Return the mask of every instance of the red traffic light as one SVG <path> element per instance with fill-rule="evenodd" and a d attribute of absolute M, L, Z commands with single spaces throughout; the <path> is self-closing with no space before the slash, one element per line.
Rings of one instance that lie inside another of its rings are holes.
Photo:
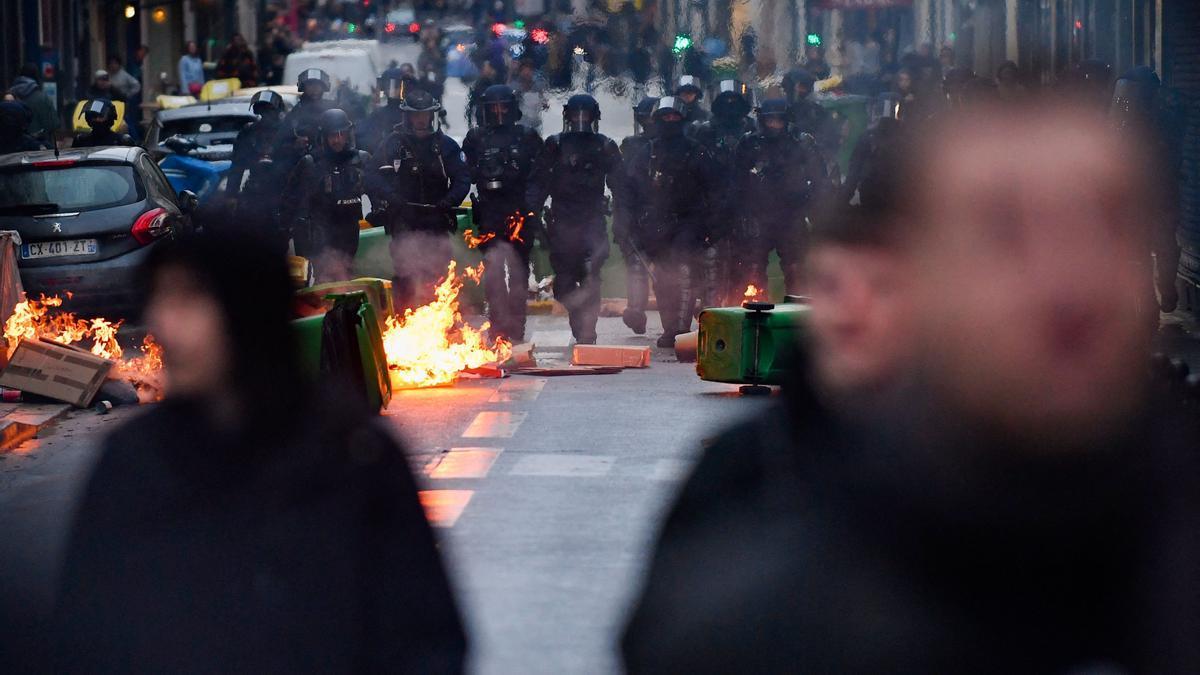
<path fill-rule="evenodd" d="M 542 28 L 534 28 L 530 34 L 531 38 L 535 43 L 544 44 L 549 41 L 549 34 L 547 30 Z"/>

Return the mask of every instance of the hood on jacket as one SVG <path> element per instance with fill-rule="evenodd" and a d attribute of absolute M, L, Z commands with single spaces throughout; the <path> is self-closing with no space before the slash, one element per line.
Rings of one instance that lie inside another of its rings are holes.
<path fill-rule="evenodd" d="M 36 80 L 25 76 L 19 76 L 14 79 L 9 91 L 15 96 L 20 99 L 25 99 L 36 91 L 39 86 Z"/>

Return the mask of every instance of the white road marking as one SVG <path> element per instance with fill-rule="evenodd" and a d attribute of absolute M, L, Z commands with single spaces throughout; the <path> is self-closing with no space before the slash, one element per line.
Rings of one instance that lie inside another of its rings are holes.
<path fill-rule="evenodd" d="M 450 479 L 483 478 L 487 476 L 493 464 L 503 449 L 498 448 L 456 447 L 430 461 L 425 470 L 426 474 L 433 479 Z"/>
<path fill-rule="evenodd" d="M 462 433 L 462 438 L 510 438 L 515 434 L 527 416 L 527 412 L 485 411 L 478 413 L 468 428 Z"/>
<path fill-rule="evenodd" d="M 536 330 L 529 340 L 540 347 L 553 348 L 564 348 L 568 346 L 573 337 L 570 330 Z"/>
<path fill-rule="evenodd" d="M 607 475 L 614 465 L 615 457 L 609 456 L 567 454 L 529 454 L 522 457 L 508 474 L 518 476 L 584 477 L 597 477 Z"/>
<path fill-rule="evenodd" d="M 492 403 L 498 403 L 532 401 L 537 399 L 547 382 L 546 378 L 514 378 L 503 382 L 499 388 L 487 402 Z"/>
<path fill-rule="evenodd" d="M 448 528 L 454 526 L 473 496 L 473 490 L 423 490 L 418 493 L 421 504 L 425 510 L 427 519 L 431 526 Z"/>

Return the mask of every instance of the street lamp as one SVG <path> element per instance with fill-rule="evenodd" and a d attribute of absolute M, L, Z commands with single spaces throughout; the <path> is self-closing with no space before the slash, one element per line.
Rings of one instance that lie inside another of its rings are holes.
<path fill-rule="evenodd" d="M 127 4 L 124 8 L 124 17 L 131 20 L 136 16 L 137 10 L 136 5 L 132 4 Z"/>

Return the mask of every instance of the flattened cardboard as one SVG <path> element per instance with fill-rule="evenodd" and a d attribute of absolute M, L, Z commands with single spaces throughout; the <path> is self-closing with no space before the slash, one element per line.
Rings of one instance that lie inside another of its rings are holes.
<path fill-rule="evenodd" d="M 575 345 L 572 352 L 572 365 L 601 366 L 613 366 L 629 368 L 645 368 L 650 366 L 651 351 L 649 347 L 609 346 L 600 345 Z"/>
<path fill-rule="evenodd" d="M 83 349 L 46 340 L 32 341 L 22 339 L 8 364 L 0 374 L 0 385 L 44 396 L 82 407 L 88 406 L 114 365 L 113 361 L 96 356 Z"/>

